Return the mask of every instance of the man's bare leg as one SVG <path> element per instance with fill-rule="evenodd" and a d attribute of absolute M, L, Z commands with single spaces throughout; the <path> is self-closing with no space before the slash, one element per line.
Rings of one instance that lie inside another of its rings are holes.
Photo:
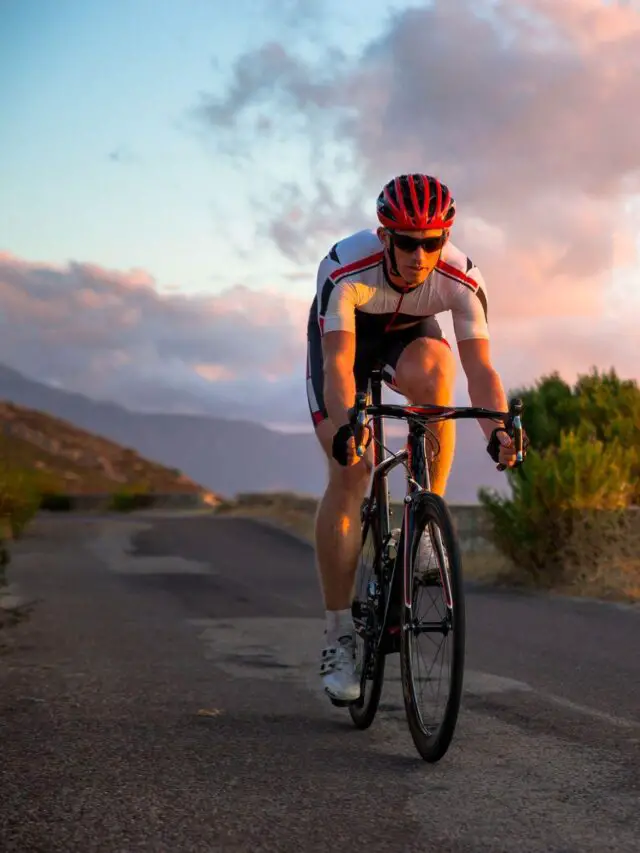
<path fill-rule="evenodd" d="M 439 452 L 434 460 L 431 472 L 431 490 L 440 496 L 444 496 L 455 453 L 456 430 L 454 421 L 450 420 L 436 425 L 430 425 L 429 429 L 433 431 L 440 447 Z M 440 402 L 437 398 L 432 398 L 433 405 L 448 405 L 448 403 Z"/>
<path fill-rule="evenodd" d="M 354 584 L 361 547 L 361 527 L 360 514 L 362 502 L 370 479 L 371 446 L 363 459 L 355 465 L 343 468 L 332 458 L 331 447 L 334 430 L 333 424 L 327 420 L 317 426 L 316 434 L 328 458 L 329 470 L 329 481 L 318 508 L 315 529 L 316 561 L 324 599 L 326 615 L 325 641 L 327 648 L 338 647 L 344 638 L 349 638 L 348 647 L 350 655 L 353 641 L 353 624 L 351 609 Z M 353 664 L 345 659 L 333 670 L 328 669 L 324 675 L 325 685 L 334 696 L 352 700 L 359 695 L 359 685 L 354 673 Z"/>
<path fill-rule="evenodd" d="M 318 508 L 315 527 L 316 553 L 325 606 L 328 611 L 339 611 L 350 607 L 361 542 L 360 510 L 370 478 L 370 447 L 365 458 L 356 465 L 347 468 L 339 465 L 331 456 L 331 445 L 334 429 L 330 421 L 326 420 L 317 427 L 317 436 L 328 458 L 329 472 L 329 481 Z"/>
<path fill-rule="evenodd" d="M 417 404 L 452 405 L 455 376 L 455 360 L 449 347 L 440 340 L 420 338 L 408 345 L 400 357 L 396 369 L 396 382 L 399 391 L 413 403 Z M 433 464 L 431 490 L 444 497 L 444 495 L 454 456 L 456 434 L 454 421 L 449 420 L 429 427 L 434 433 L 440 445 L 440 451 Z"/>

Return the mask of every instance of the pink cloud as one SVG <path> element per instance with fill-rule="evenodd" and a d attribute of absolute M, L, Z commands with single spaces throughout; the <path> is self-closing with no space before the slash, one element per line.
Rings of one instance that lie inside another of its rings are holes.
<path fill-rule="evenodd" d="M 640 380 L 640 365 L 636 354 L 637 346 L 637 317 L 631 315 L 623 319 L 606 319 L 602 317 L 596 322 L 586 322 L 578 319 L 568 322 L 566 318 L 551 317 L 544 323 L 524 317 L 517 321 L 510 321 L 500 325 L 492 345 L 494 356 L 506 385 L 513 387 L 520 384 L 533 382 L 542 375 L 557 371 L 568 381 L 575 381 L 578 375 L 587 373 L 593 366 L 603 371 L 614 367 L 621 377 Z"/>
<path fill-rule="evenodd" d="M 203 114 L 227 146 L 240 150 L 261 144 L 262 135 L 244 136 L 242 120 L 246 110 L 278 116 L 280 124 L 302 115 L 315 168 L 313 192 L 304 191 L 288 174 L 269 197 L 281 203 L 264 215 L 274 243 L 292 260 L 316 263 L 335 240 L 355 229 L 375 224 L 374 198 L 383 182 L 398 172 L 416 169 L 438 174 L 450 185 L 460 205 L 454 239 L 482 269 L 488 284 L 490 316 L 497 320 L 527 316 L 597 317 L 603 310 L 615 265 L 638 263 L 633 239 L 637 224 L 624 213 L 626 199 L 640 192 L 640 117 L 634 106 L 640 95 L 640 15 L 634 9 L 597 0 L 500 0 L 483 3 L 476 0 L 436 0 L 427 7 L 408 9 L 391 17 L 387 28 L 354 63 L 322 61 L 312 67 L 282 45 L 268 44 L 241 58 L 226 98 L 207 100 Z M 325 151 L 340 151 L 332 161 Z M 346 202 L 344 187 L 354 187 Z"/>
<path fill-rule="evenodd" d="M 210 382 L 217 382 L 221 380 L 233 380 L 235 377 L 235 373 L 228 367 L 224 365 L 212 363 L 195 365 L 195 372 L 204 379 Z"/>
<path fill-rule="evenodd" d="M 305 391 L 305 342 L 308 301 L 266 294 L 242 286 L 207 299 L 159 294 L 155 286 L 142 291 L 124 285 L 125 273 L 114 275 L 93 265 L 90 279 L 84 280 L 81 263 L 67 269 L 6 259 L 0 263 L 0 360 L 36 378 L 99 398 L 114 400 L 136 409 L 228 413 L 270 421 L 290 420 L 305 424 L 308 419 Z M 511 317 L 497 316 L 492 326 L 494 359 L 507 388 L 533 382 L 543 373 L 558 369 L 568 380 L 595 365 L 605 370 L 614 365 L 622 375 L 640 378 L 636 354 L 638 301 L 634 313 L 627 299 L 619 318 L 591 320 L 549 316 L 542 320 L 526 315 L 526 298 L 514 283 L 512 296 L 515 307 Z M 458 368 L 459 401 L 466 399 L 466 382 Z"/>
<path fill-rule="evenodd" d="M 213 392 L 239 397 L 253 393 L 261 400 L 261 383 L 286 385 L 304 374 L 306 318 L 309 300 L 284 300 L 280 294 L 235 286 L 222 293 L 204 297 L 160 293 L 152 276 L 144 271 L 131 273 L 105 269 L 94 264 L 71 263 L 66 267 L 29 262 L 4 253 L 0 259 L 0 360 L 40 380 L 60 383 L 64 387 L 138 407 L 152 397 L 154 407 L 173 409 L 181 403 L 191 410 L 208 406 Z"/>
<path fill-rule="evenodd" d="M 496 363 L 509 387 L 558 368 L 569 380 L 594 365 L 638 377 L 636 332 L 639 303 L 623 293 L 619 318 L 610 317 L 615 267 L 637 265 L 637 221 L 625 213 L 624 204 L 640 192 L 640 117 L 635 107 L 640 95 L 640 16 L 632 9 L 593 0 L 438 0 L 391 16 L 387 27 L 354 62 L 328 55 L 310 66 L 284 45 L 268 44 L 240 59 L 226 97 L 206 101 L 202 111 L 225 151 L 244 151 L 288 126 L 304 128 L 312 166 L 310 180 L 297 182 L 284 157 L 281 183 L 267 188 L 255 205 L 263 230 L 291 261 L 313 267 L 336 240 L 353 230 L 375 224 L 374 199 L 383 181 L 402 170 L 417 169 L 438 173 L 453 189 L 460 210 L 453 239 L 482 269 L 489 292 L 489 318 Z M 255 412 L 270 408 L 270 420 L 285 420 L 285 412 L 305 421 L 304 358 L 308 301 L 238 285 L 206 298 L 159 291 L 153 276 L 144 270 L 116 271 L 89 264 L 50 265 L 16 258 L 0 253 L 0 359 L 41 379 L 59 380 L 68 387 L 138 406 L 199 408 L 214 394 L 244 402 Z"/>
<path fill-rule="evenodd" d="M 551 0 L 530 0 L 526 5 L 537 11 L 545 18 L 551 20 L 586 52 L 592 52 L 600 49 L 603 45 L 624 42 L 628 37 L 640 34 L 640 15 L 632 3 L 615 1 L 605 4 L 600 0 L 563 0 L 562 4 Z M 611 69 L 612 76 L 618 72 L 615 67 Z"/>

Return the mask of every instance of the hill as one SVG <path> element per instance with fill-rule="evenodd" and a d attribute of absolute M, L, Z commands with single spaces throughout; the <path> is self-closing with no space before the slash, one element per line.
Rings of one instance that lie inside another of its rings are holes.
<path fill-rule="evenodd" d="M 80 429 L 68 422 L 36 410 L 10 403 L 0 401 L 0 468 L 37 470 L 50 477 L 69 495 L 92 494 L 107 494 L 129 487 L 141 487 L 159 494 L 199 494 L 205 490 L 176 469 L 171 469 L 144 458 L 135 451 Z"/>
<path fill-rule="evenodd" d="M 205 415 L 143 413 L 49 386 L 26 377 L 14 370 L 0 365 L 0 397 L 21 405 L 37 409 L 70 422 L 80 428 L 135 450 L 144 457 L 165 466 L 178 468 L 189 477 L 218 494 L 229 497 L 241 492 L 286 491 L 315 496 L 322 494 L 326 480 L 326 461 L 312 434 L 283 434 L 253 421 L 233 420 Z M 476 503 L 479 484 L 505 489 L 506 477 L 498 472 L 485 451 L 477 423 L 460 421 L 458 425 L 456 456 L 446 496 L 453 503 Z M 402 493 L 401 471 L 396 471 L 392 479 L 392 492 L 398 496 Z M 389 438 L 388 447 L 395 452 L 401 445 L 400 438 Z M 273 411 L 265 411 L 264 420 L 278 419 Z"/>

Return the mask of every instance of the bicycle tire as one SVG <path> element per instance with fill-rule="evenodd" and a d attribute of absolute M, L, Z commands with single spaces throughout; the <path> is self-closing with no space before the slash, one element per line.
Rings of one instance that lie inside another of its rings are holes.
<path fill-rule="evenodd" d="M 402 690 L 408 724 L 415 747 L 422 758 L 431 763 L 439 761 L 446 753 L 454 736 L 461 703 L 464 673 L 465 643 L 465 606 L 460 548 L 450 512 L 445 502 L 440 496 L 428 491 L 417 496 L 412 507 L 414 522 L 410 554 L 409 581 L 412 591 L 411 600 L 413 604 L 413 564 L 421 536 L 428 524 L 433 523 L 439 528 L 444 550 L 448 559 L 452 601 L 451 616 L 453 640 L 453 653 L 449 683 L 449 693 L 442 721 L 433 734 L 426 729 L 422 721 L 416 697 L 411 649 L 411 635 L 407 621 L 408 609 L 403 607 L 400 655 Z"/>
<path fill-rule="evenodd" d="M 384 681 L 385 663 L 385 655 L 377 651 L 371 637 L 365 640 L 363 673 L 361 679 L 361 697 L 348 705 L 350 715 L 356 728 L 363 730 L 370 727 L 376 715 L 379 705 Z M 381 551 L 382 545 L 379 534 L 375 533 L 375 524 L 373 526 L 375 546 L 374 561 L 373 565 L 380 565 L 382 557 Z M 364 547 L 369 528 L 371 517 L 368 513 L 366 518 L 363 522 L 361 540 Z M 375 655 L 372 665 L 373 671 L 371 679 L 367 679 L 366 674 L 369 664 L 369 654 Z M 371 691 L 367 699 L 366 684 L 370 684 Z M 378 576 L 378 582 L 382 584 L 382 578 Z"/>

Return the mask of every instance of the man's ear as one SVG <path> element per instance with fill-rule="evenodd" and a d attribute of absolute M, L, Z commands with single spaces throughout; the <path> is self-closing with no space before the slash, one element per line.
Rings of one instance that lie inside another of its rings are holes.
<path fill-rule="evenodd" d="M 382 243 L 384 244 L 385 248 L 389 249 L 389 235 L 384 227 L 377 227 L 377 235 Z"/>

